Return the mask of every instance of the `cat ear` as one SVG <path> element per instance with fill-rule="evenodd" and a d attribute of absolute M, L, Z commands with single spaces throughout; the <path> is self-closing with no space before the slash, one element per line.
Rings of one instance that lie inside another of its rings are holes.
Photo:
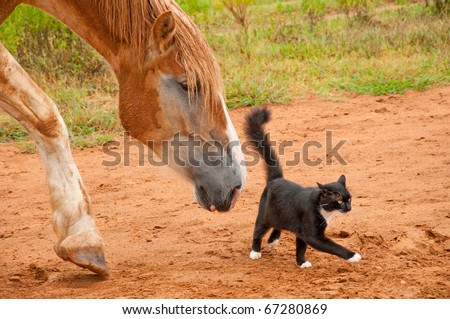
<path fill-rule="evenodd" d="M 345 188 L 346 184 L 346 177 L 343 175 L 342 174 L 338 180 L 338 183 L 342 184 Z"/>
<path fill-rule="evenodd" d="M 320 193 L 325 196 L 332 196 L 333 192 L 327 189 L 326 188 L 325 186 L 317 182 L 316 182 L 320 190 Z"/>
<path fill-rule="evenodd" d="M 329 190 L 325 189 L 321 189 L 322 196 L 323 195 L 328 197 L 332 197 L 335 193 Z"/>

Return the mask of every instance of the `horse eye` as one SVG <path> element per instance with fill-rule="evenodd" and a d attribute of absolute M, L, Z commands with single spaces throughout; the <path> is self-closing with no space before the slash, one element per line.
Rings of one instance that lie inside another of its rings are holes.
<path fill-rule="evenodd" d="M 184 82 L 180 82 L 178 83 L 182 89 L 186 92 L 188 91 L 188 85 L 187 81 L 182 81 Z"/>

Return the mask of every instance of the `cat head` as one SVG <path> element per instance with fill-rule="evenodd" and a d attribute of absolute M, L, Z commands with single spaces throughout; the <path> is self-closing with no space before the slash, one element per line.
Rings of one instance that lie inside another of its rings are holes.
<path fill-rule="evenodd" d="M 323 185 L 319 183 L 317 183 L 320 190 L 320 196 L 319 203 L 322 208 L 327 211 L 339 210 L 341 213 L 345 213 L 351 211 L 351 195 L 346 187 L 346 179 L 344 175 L 341 175 L 337 182 L 334 182 Z"/>

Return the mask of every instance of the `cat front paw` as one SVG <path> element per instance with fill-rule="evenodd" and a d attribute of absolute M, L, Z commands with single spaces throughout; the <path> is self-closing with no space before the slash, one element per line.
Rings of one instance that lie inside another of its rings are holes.
<path fill-rule="evenodd" d="M 306 261 L 300 265 L 300 268 L 311 268 L 312 266 L 312 264 L 308 261 Z"/>
<path fill-rule="evenodd" d="M 362 258 L 360 254 L 356 253 L 350 258 L 346 260 L 349 262 L 354 263 L 359 262 Z"/>
<path fill-rule="evenodd" d="M 256 252 L 252 250 L 250 253 L 250 257 L 252 260 L 256 260 L 261 258 L 262 254 L 260 252 Z"/>

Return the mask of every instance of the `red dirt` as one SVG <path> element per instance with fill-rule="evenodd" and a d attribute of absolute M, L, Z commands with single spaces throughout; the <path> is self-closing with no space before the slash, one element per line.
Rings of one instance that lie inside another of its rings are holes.
<path fill-rule="evenodd" d="M 149 166 L 139 167 L 134 157 L 132 167 L 106 167 L 101 165 L 102 160 L 112 160 L 98 148 L 74 151 L 74 156 L 90 194 L 97 223 L 106 243 L 106 254 L 111 274 L 108 281 L 59 259 L 53 251 L 54 234 L 52 229 L 50 207 L 43 169 L 38 154 L 23 154 L 12 145 L 0 145 L 0 252 L 0 298 L 379 298 L 450 298 L 450 86 L 423 92 L 408 92 L 404 95 L 350 97 L 338 102 L 326 101 L 314 96 L 309 96 L 286 105 L 272 106 L 273 118 L 268 127 L 275 141 L 292 140 L 295 146 L 287 148 L 282 160 L 293 158 L 293 152 L 300 149 L 305 142 L 315 140 L 325 145 L 325 130 L 333 131 L 333 146 L 340 140 L 348 140 L 339 151 L 348 165 L 337 164 L 308 167 L 303 164 L 285 168 L 285 177 L 307 186 L 335 180 L 344 173 L 353 196 L 353 211 L 332 221 L 326 232 L 336 241 L 361 253 L 364 259 L 360 263 L 352 264 L 328 254 L 309 249 L 306 255 L 314 267 L 302 270 L 295 264 L 295 246 L 293 234 L 283 233 L 280 247 L 270 250 L 264 243 L 262 259 L 255 261 L 248 258 L 259 197 L 264 187 L 264 172 L 261 164 L 249 168 L 249 180 L 245 190 L 233 211 L 226 213 L 211 213 L 201 209 L 194 202 L 192 189 L 166 170 Z M 247 109 L 231 111 L 231 116 L 240 133 Z M 310 154 L 310 159 L 325 158 L 325 147 Z"/>

